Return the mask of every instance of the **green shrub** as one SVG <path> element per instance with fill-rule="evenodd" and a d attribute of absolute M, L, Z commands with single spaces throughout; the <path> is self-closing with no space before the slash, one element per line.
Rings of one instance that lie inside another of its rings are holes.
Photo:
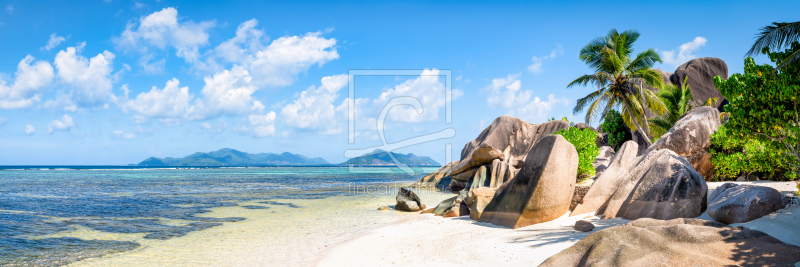
<path fill-rule="evenodd" d="M 616 150 L 618 150 L 623 143 L 629 140 L 632 140 L 632 136 L 630 131 L 625 124 L 621 115 L 617 110 L 611 110 L 599 127 L 603 133 L 608 133 L 608 144 Z"/>
<path fill-rule="evenodd" d="M 735 73 L 726 80 L 719 76 L 714 77 L 714 84 L 729 102 L 724 109 L 731 114 L 725 126 L 730 131 L 725 135 L 742 140 L 738 148 L 733 142 L 717 138 L 720 144 L 732 143 L 722 147 L 729 149 L 719 155 L 717 161 L 724 166 L 733 164 L 725 162 L 725 155 L 729 155 L 728 159 L 741 165 L 732 167 L 725 175 L 731 175 L 737 170 L 744 172 L 765 173 L 771 175 L 776 175 L 776 179 L 794 179 L 800 176 L 800 128 L 800 61 L 791 62 L 778 70 L 768 64 L 757 65 L 753 59 L 749 57 L 744 62 L 744 74 Z M 790 48 L 782 52 L 770 52 L 767 48 L 763 51 L 773 63 L 782 62 L 791 55 L 800 52 L 800 43 L 793 42 Z M 795 173 L 791 176 L 786 174 L 784 170 L 793 168 Z M 741 159 L 733 157 L 741 151 Z"/>
<path fill-rule="evenodd" d="M 577 179 L 580 181 L 587 178 L 593 177 L 595 174 L 595 170 L 592 163 L 599 154 L 599 150 L 596 145 L 595 140 L 597 136 L 595 132 L 590 130 L 583 130 L 573 127 L 572 127 L 567 130 L 561 130 L 553 134 L 561 135 L 575 147 L 579 156 L 579 162 Z"/>
<path fill-rule="evenodd" d="M 734 180 L 742 174 L 755 175 L 761 179 L 774 180 L 793 180 L 797 178 L 789 163 L 794 160 L 792 156 L 786 153 L 783 144 L 762 137 L 743 134 L 729 127 L 728 124 L 723 124 L 716 133 L 712 134 L 710 151 L 712 163 L 716 171 L 715 178 L 721 181 Z"/>

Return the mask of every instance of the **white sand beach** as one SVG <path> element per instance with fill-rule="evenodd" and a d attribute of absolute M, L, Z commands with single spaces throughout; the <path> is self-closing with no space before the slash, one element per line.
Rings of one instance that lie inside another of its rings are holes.
<path fill-rule="evenodd" d="M 398 265 L 429 266 L 535 266 L 594 232 L 606 228 L 623 224 L 629 221 L 619 218 L 602 220 L 590 213 L 571 217 L 565 216 L 553 221 L 515 229 L 511 229 L 474 221 L 465 216 L 454 218 L 435 217 L 430 214 L 422 214 L 414 218 L 370 231 L 361 236 L 324 251 L 317 266 L 375 266 Z M 786 208 L 747 223 L 733 224 L 764 232 L 786 243 L 800 246 L 800 229 L 797 222 L 800 221 L 800 207 L 795 203 Z M 750 184 L 772 187 L 787 195 L 792 194 L 796 191 L 795 182 L 739 182 L 743 184 Z M 578 232 L 573 229 L 574 222 L 581 219 L 589 220 L 596 228 L 590 232 Z M 707 184 L 710 192 L 724 182 L 712 182 Z M 705 213 L 697 218 L 711 220 L 711 218 Z M 422 195 L 423 202 L 430 202 Z"/>

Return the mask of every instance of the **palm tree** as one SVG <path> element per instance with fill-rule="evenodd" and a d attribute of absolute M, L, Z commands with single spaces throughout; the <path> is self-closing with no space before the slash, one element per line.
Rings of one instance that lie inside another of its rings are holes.
<path fill-rule="evenodd" d="M 755 55 L 762 52 L 765 48 L 775 52 L 786 46 L 790 46 L 792 42 L 800 41 L 800 21 L 795 22 L 781 22 L 783 23 L 774 22 L 770 25 L 766 26 L 761 29 L 761 33 L 757 35 L 757 39 L 746 55 L 749 56 Z M 777 65 L 776 71 L 781 68 L 790 63 L 800 59 L 800 50 L 797 50 Z"/>
<path fill-rule="evenodd" d="M 648 120 L 653 133 L 654 138 L 658 138 L 665 133 L 677 122 L 678 118 L 690 110 L 692 105 L 693 97 L 688 82 L 688 77 L 687 75 L 682 87 L 678 87 L 672 84 L 668 84 L 658 92 L 658 96 L 665 105 L 667 112 L 661 116 L 656 117 Z"/>
<path fill-rule="evenodd" d="M 600 115 L 604 120 L 612 109 L 619 109 L 625 123 L 629 128 L 640 133 L 649 145 L 651 141 L 648 134 L 649 128 L 645 114 L 645 107 L 659 115 L 666 111 L 666 107 L 653 91 L 646 89 L 645 86 L 660 89 L 664 87 L 664 83 L 660 74 L 650 68 L 657 62 L 662 62 L 656 51 L 651 49 L 642 52 L 631 58 L 633 51 L 633 44 L 641 35 L 636 31 L 630 30 L 620 33 L 613 29 L 606 35 L 599 37 L 582 48 L 580 52 L 580 59 L 592 68 L 595 73 L 581 76 L 570 83 L 567 88 L 577 85 L 595 84 L 599 89 L 578 100 L 573 112 L 576 114 L 588 107 L 585 119 L 587 123 Z"/>
<path fill-rule="evenodd" d="M 687 112 L 696 107 L 694 103 L 692 93 L 688 82 L 688 76 L 686 76 L 682 87 L 678 87 L 672 84 L 668 84 L 662 89 L 657 94 L 664 104 L 667 111 L 662 115 L 648 120 L 651 130 L 651 133 L 655 139 L 659 138 L 665 133 L 677 122 L 679 118 Z M 715 105 L 718 99 L 715 97 L 708 99 L 704 104 L 704 106 L 710 106 Z"/>

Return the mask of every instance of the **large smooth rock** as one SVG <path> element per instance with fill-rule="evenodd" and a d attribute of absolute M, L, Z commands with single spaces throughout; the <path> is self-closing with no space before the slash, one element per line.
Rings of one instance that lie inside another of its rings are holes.
<path fill-rule="evenodd" d="M 514 167 L 503 161 L 497 159 L 492 162 L 490 180 L 489 187 L 496 188 L 513 178 L 517 173 L 518 169 Z"/>
<path fill-rule="evenodd" d="M 479 167 L 478 171 L 475 174 L 472 181 L 471 189 L 473 189 L 488 186 L 489 179 L 488 181 L 487 176 L 487 165 L 486 165 Z"/>
<path fill-rule="evenodd" d="M 485 208 L 492 199 L 495 193 L 494 189 L 487 187 L 482 187 L 473 190 L 469 192 L 467 198 L 466 203 L 469 207 L 470 213 L 470 218 L 478 221 Z"/>
<path fill-rule="evenodd" d="M 647 152 L 662 149 L 669 149 L 683 157 L 707 180 L 712 179 L 715 172 L 714 167 L 711 162 L 711 157 L 709 150 L 711 143 L 710 135 L 716 132 L 721 125 L 719 117 L 719 111 L 711 107 L 699 107 L 691 110 L 679 118 L 675 125 L 655 143 L 647 149 Z"/>
<path fill-rule="evenodd" d="M 650 152 L 642 157 L 638 157 L 633 164 L 634 168 L 625 177 L 609 200 L 603 211 L 603 218 L 623 217 L 624 219 L 633 220 L 641 218 L 652 218 L 664 220 L 679 218 L 692 218 L 700 216 L 707 208 L 707 196 L 708 188 L 704 179 L 692 167 L 686 160 L 668 149 L 663 149 Z"/>
<path fill-rule="evenodd" d="M 800 260 L 800 247 L 787 244 L 765 233 L 743 227 L 730 227 L 719 223 L 696 219 L 675 219 L 667 221 L 648 219 L 640 219 L 624 225 L 608 228 L 592 233 L 570 247 L 547 259 L 539 267 L 588 266 L 792 266 Z"/>
<path fill-rule="evenodd" d="M 614 193 L 633 167 L 632 164 L 636 158 L 638 151 L 638 145 L 633 141 L 627 141 L 622 145 L 605 170 L 600 174 L 586 194 L 582 198 L 579 203 L 572 212 L 573 215 L 582 214 L 590 212 L 594 212 L 601 208 Z"/>
<path fill-rule="evenodd" d="M 725 183 L 713 191 L 709 196 L 708 215 L 716 221 L 724 224 L 743 223 L 760 218 L 784 207 L 783 197 L 780 192 L 775 189 L 769 187 L 750 185 L 739 185 L 732 183 Z"/>
<path fill-rule="evenodd" d="M 695 106 L 701 106 L 710 98 L 717 97 L 718 101 L 713 107 L 719 109 L 725 99 L 720 92 L 715 86 L 713 82 L 713 78 L 718 75 L 724 79 L 728 79 L 728 68 L 726 63 L 722 60 L 718 58 L 708 57 L 692 59 L 678 67 L 670 78 L 672 83 L 679 87 L 683 85 L 684 80 L 688 75 L 688 83 L 690 87 L 694 101 Z"/>
<path fill-rule="evenodd" d="M 609 146 L 603 146 L 599 148 L 599 154 L 595 159 L 592 164 L 595 169 L 597 176 L 601 175 L 608 167 L 608 166 L 615 155 L 616 154 L 613 148 Z"/>
<path fill-rule="evenodd" d="M 480 217 L 479 221 L 512 228 L 518 228 L 555 219 L 565 214 L 568 210 L 574 190 L 578 164 L 578 155 L 575 147 L 560 135 L 551 135 L 541 139 L 530 151 L 523 166 L 517 175 L 511 180 L 499 187 L 491 202 L 487 205 Z"/>
<path fill-rule="evenodd" d="M 410 190 L 406 188 L 400 188 L 397 196 L 396 197 L 396 205 L 395 209 L 402 211 L 417 211 L 421 209 L 424 209 L 424 205 L 422 203 L 420 199 L 415 193 Z"/>
<path fill-rule="evenodd" d="M 458 163 L 458 161 L 453 161 L 446 164 L 439 168 L 438 170 L 426 175 L 417 181 L 415 185 L 418 186 L 436 186 L 440 182 L 442 178 L 449 176 L 454 168 Z"/>
<path fill-rule="evenodd" d="M 480 135 L 475 139 L 466 144 L 462 150 L 460 160 L 452 174 L 455 175 L 468 170 L 492 161 L 492 156 L 488 157 L 478 157 L 485 161 L 480 161 L 472 157 L 476 152 L 482 148 L 490 147 L 495 150 L 502 151 L 504 160 L 510 165 L 515 167 L 519 167 L 534 144 L 543 137 L 547 136 L 560 130 L 569 128 L 569 123 L 564 121 L 552 121 L 537 125 L 526 122 L 518 118 L 506 115 L 499 117 L 493 121 L 491 125 L 482 131 Z"/>

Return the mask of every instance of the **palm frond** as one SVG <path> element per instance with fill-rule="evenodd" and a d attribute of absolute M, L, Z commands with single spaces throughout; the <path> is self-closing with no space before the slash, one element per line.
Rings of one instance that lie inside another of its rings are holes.
<path fill-rule="evenodd" d="M 626 69 L 630 72 L 635 72 L 639 70 L 651 68 L 656 62 L 663 63 L 660 57 L 656 51 L 652 49 L 647 50 L 642 52 L 638 54 L 636 58 L 628 65 Z"/>
<path fill-rule="evenodd" d="M 581 98 L 577 100 L 576 105 L 573 111 L 575 115 L 576 114 L 580 112 L 585 108 L 587 104 L 591 102 L 595 102 L 603 93 L 605 93 L 606 88 L 602 88 L 598 90 L 591 93 L 585 97 Z"/>
<path fill-rule="evenodd" d="M 773 72 L 778 71 L 776 70 L 781 69 L 787 65 L 798 61 L 799 59 L 800 61 L 800 49 L 795 51 L 791 54 L 785 59 L 781 62 L 780 62 Z"/>
<path fill-rule="evenodd" d="M 800 40 L 800 21 L 796 22 L 774 22 L 770 25 L 761 28 L 761 32 L 757 35 L 757 39 L 746 55 L 751 56 L 760 53 L 764 48 L 768 48 L 773 51 L 778 50 L 785 45 L 787 45 L 793 41 Z"/>

